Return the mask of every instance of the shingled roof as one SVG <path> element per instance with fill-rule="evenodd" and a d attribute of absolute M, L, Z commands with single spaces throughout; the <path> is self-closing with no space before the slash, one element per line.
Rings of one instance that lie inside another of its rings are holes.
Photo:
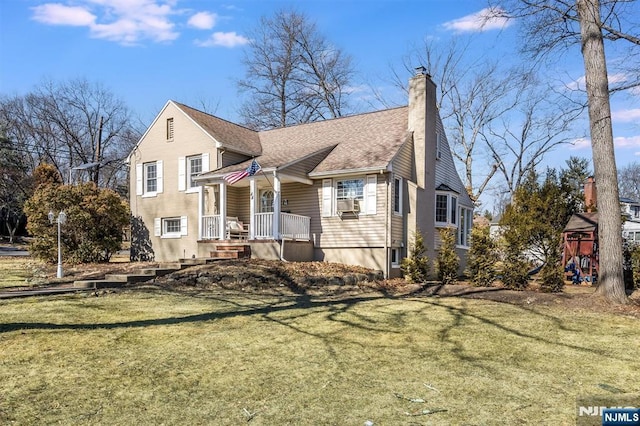
<path fill-rule="evenodd" d="M 173 103 L 179 108 L 196 123 L 225 147 L 225 148 L 254 156 L 260 155 L 262 151 L 259 137 L 257 132 L 247 128 L 203 112 L 177 102 Z"/>
<path fill-rule="evenodd" d="M 270 168 L 278 168 L 321 151 L 328 153 L 309 173 L 310 176 L 337 173 L 353 170 L 364 170 L 385 169 L 411 133 L 407 131 L 408 106 L 391 109 L 281 128 L 257 132 L 263 153 L 256 158 L 263 169 Z M 250 161 L 213 171 L 202 176 L 213 176 L 244 168 Z"/>
<path fill-rule="evenodd" d="M 598 212 L 585 212 L 583 213 L 577 213 L 572 215 L 564 229 L 563 232 L 590 232 L 596 230 L 598 226 Z"/>

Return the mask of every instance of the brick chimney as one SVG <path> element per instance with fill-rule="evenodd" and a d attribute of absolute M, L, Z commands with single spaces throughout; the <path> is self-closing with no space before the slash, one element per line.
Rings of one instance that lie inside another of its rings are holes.
<path fill-rule="evenodd" d="M 588 212 L 592 212 L 596 211 L 597 205 L 597 195 L 596 184 L 593 176 L 589 176 L 587 180 L 584 185 L 584 190 L 585 210 Z"/>

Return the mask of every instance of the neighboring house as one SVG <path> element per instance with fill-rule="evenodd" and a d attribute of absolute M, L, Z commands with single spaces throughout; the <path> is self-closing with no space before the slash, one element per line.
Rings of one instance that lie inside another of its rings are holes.
<path fill-rule="evenodd" d="M 172 101 L 167 103 L 130 154 L 131 211 L 148 233 L 148 247 L 156 261 L 170 261 L 182 258 L 209 256 L 221 242 L 230 240 L 251 246 L 252 257 L 294 260 L 319 260 L 359 265 L 380 270 L 388 277 L 399 276 L 401 259 L 406 257 L 415 231 L 423 232 L 429 256 L 433 260 L 439 243 L 437 228 L 450 227 L 457 229 L 458 251 L 464 269 L 474 207 L 457 173 L 436 105 L 435 85 L 422 68 L 410 81 L 408 106 L 266 131 L 254 131 Z M 231 185 L 223 179 L 230 173 L 247 169 L 255 159 L 261 167 L 260 171 Z"/>
<path fill-rule="evenodd" d="M 620 197 L 621 208 L 623 216 L 623 237 L 631 242 L 640 243 L 640 202 L 624 197 Z"/>

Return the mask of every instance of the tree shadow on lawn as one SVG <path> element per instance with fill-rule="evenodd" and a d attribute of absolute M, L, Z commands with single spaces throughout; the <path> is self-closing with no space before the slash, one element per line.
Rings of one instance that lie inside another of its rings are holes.
<path fill-rule="evenodd" d="M 326 340 L 330 337 L 325 333 L 315 332 L 297 324 L 299 319 L 325 311 L 327 320 L 374 333 L 402 333 L 397 325 L 390 325 L 389 321 L 380 322 L 374 318 L 355 312 L 353 308 L 363 303 L 384 300 L 394 301 L 403 300 L 426 305 L 421 310 L 427 311 L 436 308 L 445 310 L 453 318 L 446 324 L 442 323 L 438 336 L 439 340 L 452 345 L 452 353 L 461 360 L 473 363 L 482 362 L 479 358 L 469 353 L 460 341 L 455 339 L 451 333 L 456 329 L 468 325 L 475 320 L 497 331 L 504 332 L 522 339 L 554 346 L 564 347 L 588 355 L 610 355 L 606 349 L 601 350 L 565 342 L 523 330 L 478 313 L 469 308 L 465 300 L 459 307 L 442 302 L 444 297 L 425 297 L 417 293 L 395 296 L 379 293 L 365 295 L 336 297 L 330 298 L 313 296 L 303 289 L 296 288 L 297 294 L 289 296 L 270 296 L 277 300 L 266 303 L 264 295 L 249 295 L 238 292 L 231 295 L 222 292 L 216 294 L 197 292 L 189 294 L 182 291 L 168 292 L 190 297 L 200 297 L 229 305 L 233 308 L 227 311 L 142 320 L 115 322 L 77 323 L 65 324 L 46 322 L 16 322 L 0 324 L 0 333 L 33 330 L 85 330 L 135 328 L 172 325 L 203 322 L 239 317 L 261 316 L 267 320 L 289 328 L 297 332 Z M 528 307 L 512 305 L 516 308 L 545 320 L 553 322 L 556 328 L 567 331 L 576 331 L 566 327 L 563 321 L 555 316 L 542 313 Z M 402 324 L 403 318 L 410 314 L 415 314 L 415 310 L 395 314 L 401 316 L 393 322 Z M 484 291 L 471 289 L 470 292 L 458 292 L 457 297 Z M 157 290 L 140 288 L 128 291 L 158 292 Z M 284 318 L 279 314 L 291 311 L 292 315 Z M 242 300 L 249 303 L 243 305 Z"/>

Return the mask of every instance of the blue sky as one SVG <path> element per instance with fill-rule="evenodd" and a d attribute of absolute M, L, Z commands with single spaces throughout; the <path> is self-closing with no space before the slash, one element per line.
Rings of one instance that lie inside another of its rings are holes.
<path fill-rule="evenodd" d="M 311 0 L 292 2 L 269 0 L 260 1 L 150 0 L 3 0 L 0 4 L 0 94 L 12 96 L 28 93 L 45 78 L 64 81 L 80 77 L 103 84 L 125 103 L 147 125 L 169 98 L 212 112 L 221 117 L 234 121 L 241 102 L 233 80 L 244 75 L 241 60 L 249 29 L 257 24 L 261 16 L 270 15 L 276 10 L 293 6 L 316 22 L 318 28 L 330 41 L 353 57 L 357 74 L 353 85 L 362 88 L 362 99 L 368 97 L 367 84 L 384 86 L 392 67 L 401 68 L 402 57 L 429 38 L 442 40 L 461 35 L 473 36 L 476 48 L 505 60 L 514 57 L 519 35 L 515 25 L 505 26 L 504 22 L 492 22 L 480 28 L 477 17 L 487 5 L 483 0 Z M 640 159 L 640 92 L 615 97 L 612 104 L 618 167 Z M 583 77 L 578 48 L 561 73 L 566 84 L 579 83 Z M 576 135 L 577 144 L 559 154 L 552 154 L 549 160 L 552 165 L 554 160 L 572 155 L 590 158 L 591 152 L 587 141 L 581 140 L 585 129 Z"/>

